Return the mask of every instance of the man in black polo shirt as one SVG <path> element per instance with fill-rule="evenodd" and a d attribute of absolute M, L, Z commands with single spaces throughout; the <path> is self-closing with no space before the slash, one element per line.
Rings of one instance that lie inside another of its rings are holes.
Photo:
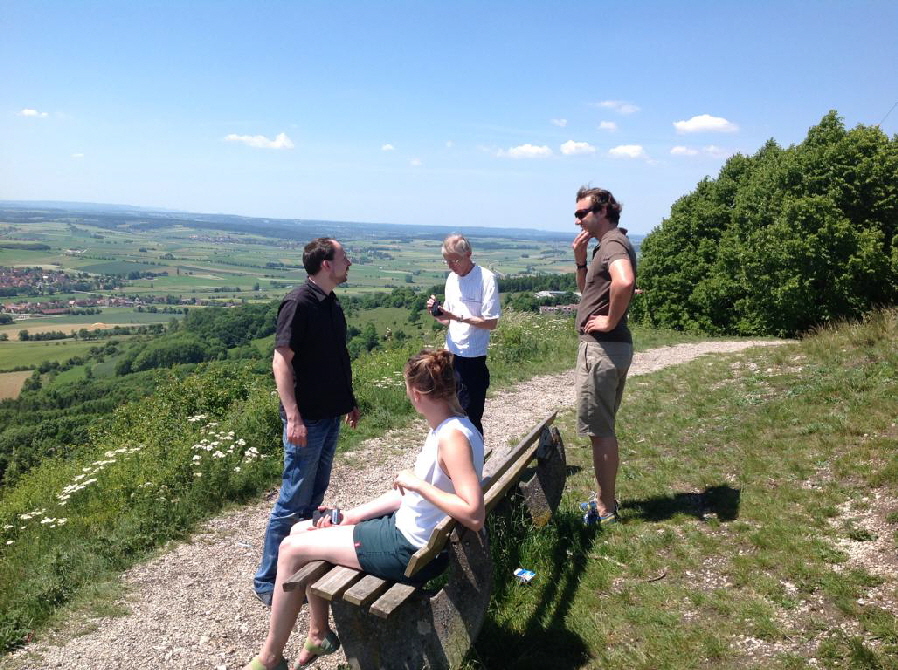
<path fill-rule="evenodd" d="M 296 521 L 309 518 L 322 502 L 328 485 L 342 417 L 354 429 L 359 418 L 359 411 L 353 394 L 350 361 L 346 345 L 346 323 L 344 313 L 333 291 L 336 286 L 346 281 L 351 262 L 338 241 L 320 237 L 305 246 L 303 258 L 304 267 L 309 276 L 307 281 L 286 296 L 279 309 L 272 367 L 281 404 L 280 410 L 283 423 L 284 463 L 283 479 L 279 497 L 271 512 L 265 537 L 262 560 L 254 581 L 255 593 L 262 602 L 270 606 L 276 576 L 278 547 Z"/>

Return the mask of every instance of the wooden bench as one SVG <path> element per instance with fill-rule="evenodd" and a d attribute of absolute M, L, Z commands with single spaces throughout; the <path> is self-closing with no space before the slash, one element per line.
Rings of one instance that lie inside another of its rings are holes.
<path fill-rule="evenodd" d="M 486 530 L 475 533 L 449 517 L 435 529 L 428 544 L 414 554 L 405 575 L 411 577 L 442 552 L 448 543 L 448 566 L 444 586 L 435 592 L 406 584 L 389 582 L 353 569 L 318 561 L 307 564 L 284 583 L 287 590 L 311 585 L 311 591 L 331 602 L 333 617 L 349 664 L 356 670 L 431 669 L 455 668 L 459 666 L 479 633 L 486 615 L 493 581 L 492 564 Z M 517 445 L 495 449 L 486 462 L 484 469 L 484 492 L 488 524 L 491 512 L 501 501 L 520 495 L 535 525 L 545 525 L 560 502 L 567 474 L 566 458 L 560 434 L 552 424 L 555 418 L 554 412 L 539 424 Z"/>

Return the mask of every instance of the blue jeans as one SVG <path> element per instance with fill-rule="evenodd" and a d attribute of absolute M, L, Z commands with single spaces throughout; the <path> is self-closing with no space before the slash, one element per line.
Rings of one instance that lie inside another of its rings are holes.
<path fill-rule="evenodd" d="M 287 442 L 285 420 L 283 433 L 284 453 L 284 466 L 282 484 L 279 496 L 270 514 L 264 541 L 262 561 L 254 580 L 254 588 L 259 594 L 273 591 L 276 577 L 278 552 L 281 542 L 289 533 L 292 526 L 298 521 L 311 518 L 313 513 L 322 502 L 329 483 L 332 465 L 340 430 L 341 416 L 317 420 L 303 420 L 307 430 L 307 445 L 303 447 Z"/>

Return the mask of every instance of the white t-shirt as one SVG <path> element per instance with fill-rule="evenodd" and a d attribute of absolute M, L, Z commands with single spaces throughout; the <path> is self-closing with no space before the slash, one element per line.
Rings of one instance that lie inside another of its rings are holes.
<path fill-rule="evenodd" d="M 457 430 L 464 434 L 471 446 L 473 464 L 478 477 L 482 481 L 484 458 L 484 449 L 483 438 L 467 417 L 449 417 L 429 433 L 424 445 L 416 460 L 414 471 L 416 476 L 444 491 L 454 493 L 454 486 L 447 474 L 443 472 L 439 465 L 438 458 L 440 437 L 447 432 Z M 419 548 L 427 544 L 434 528 L 448 515 L 435 505 L 417 493 L 406 490 L 399 508 L 395 514 L 395 525 L 411 544 Z"/>
<path fill-rule="evenodd" d="M 448 311 L 457 316 L 466 317 L 474 316 L 486 319 L 494 319 L 500 316 L 499 295 L 495 276 L 492 272 L 475 264 L 470 272 L 462 277 L 452 271 L 446 279 L 444 305 Z M 489 330 L 453 320 L 449 322 L 445 347 L 454 354 L 465 357 L 486 356 L 491 333 Z"/>

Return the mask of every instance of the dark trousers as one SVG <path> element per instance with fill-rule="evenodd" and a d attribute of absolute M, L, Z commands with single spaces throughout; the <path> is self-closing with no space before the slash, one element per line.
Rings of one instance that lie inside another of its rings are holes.
<path fill-rule="evenodd" d="M 486 356 L 474 357 L 464 357 L 456 355 L 454 359 L 454 369 L 456 374 L 457 392 L 460 403 L 473 424 L 483 436 L 484 432 L 481 421 L 483 417 L 486 393 L 490 383 L 490 374 L 486 364 Z"/>

